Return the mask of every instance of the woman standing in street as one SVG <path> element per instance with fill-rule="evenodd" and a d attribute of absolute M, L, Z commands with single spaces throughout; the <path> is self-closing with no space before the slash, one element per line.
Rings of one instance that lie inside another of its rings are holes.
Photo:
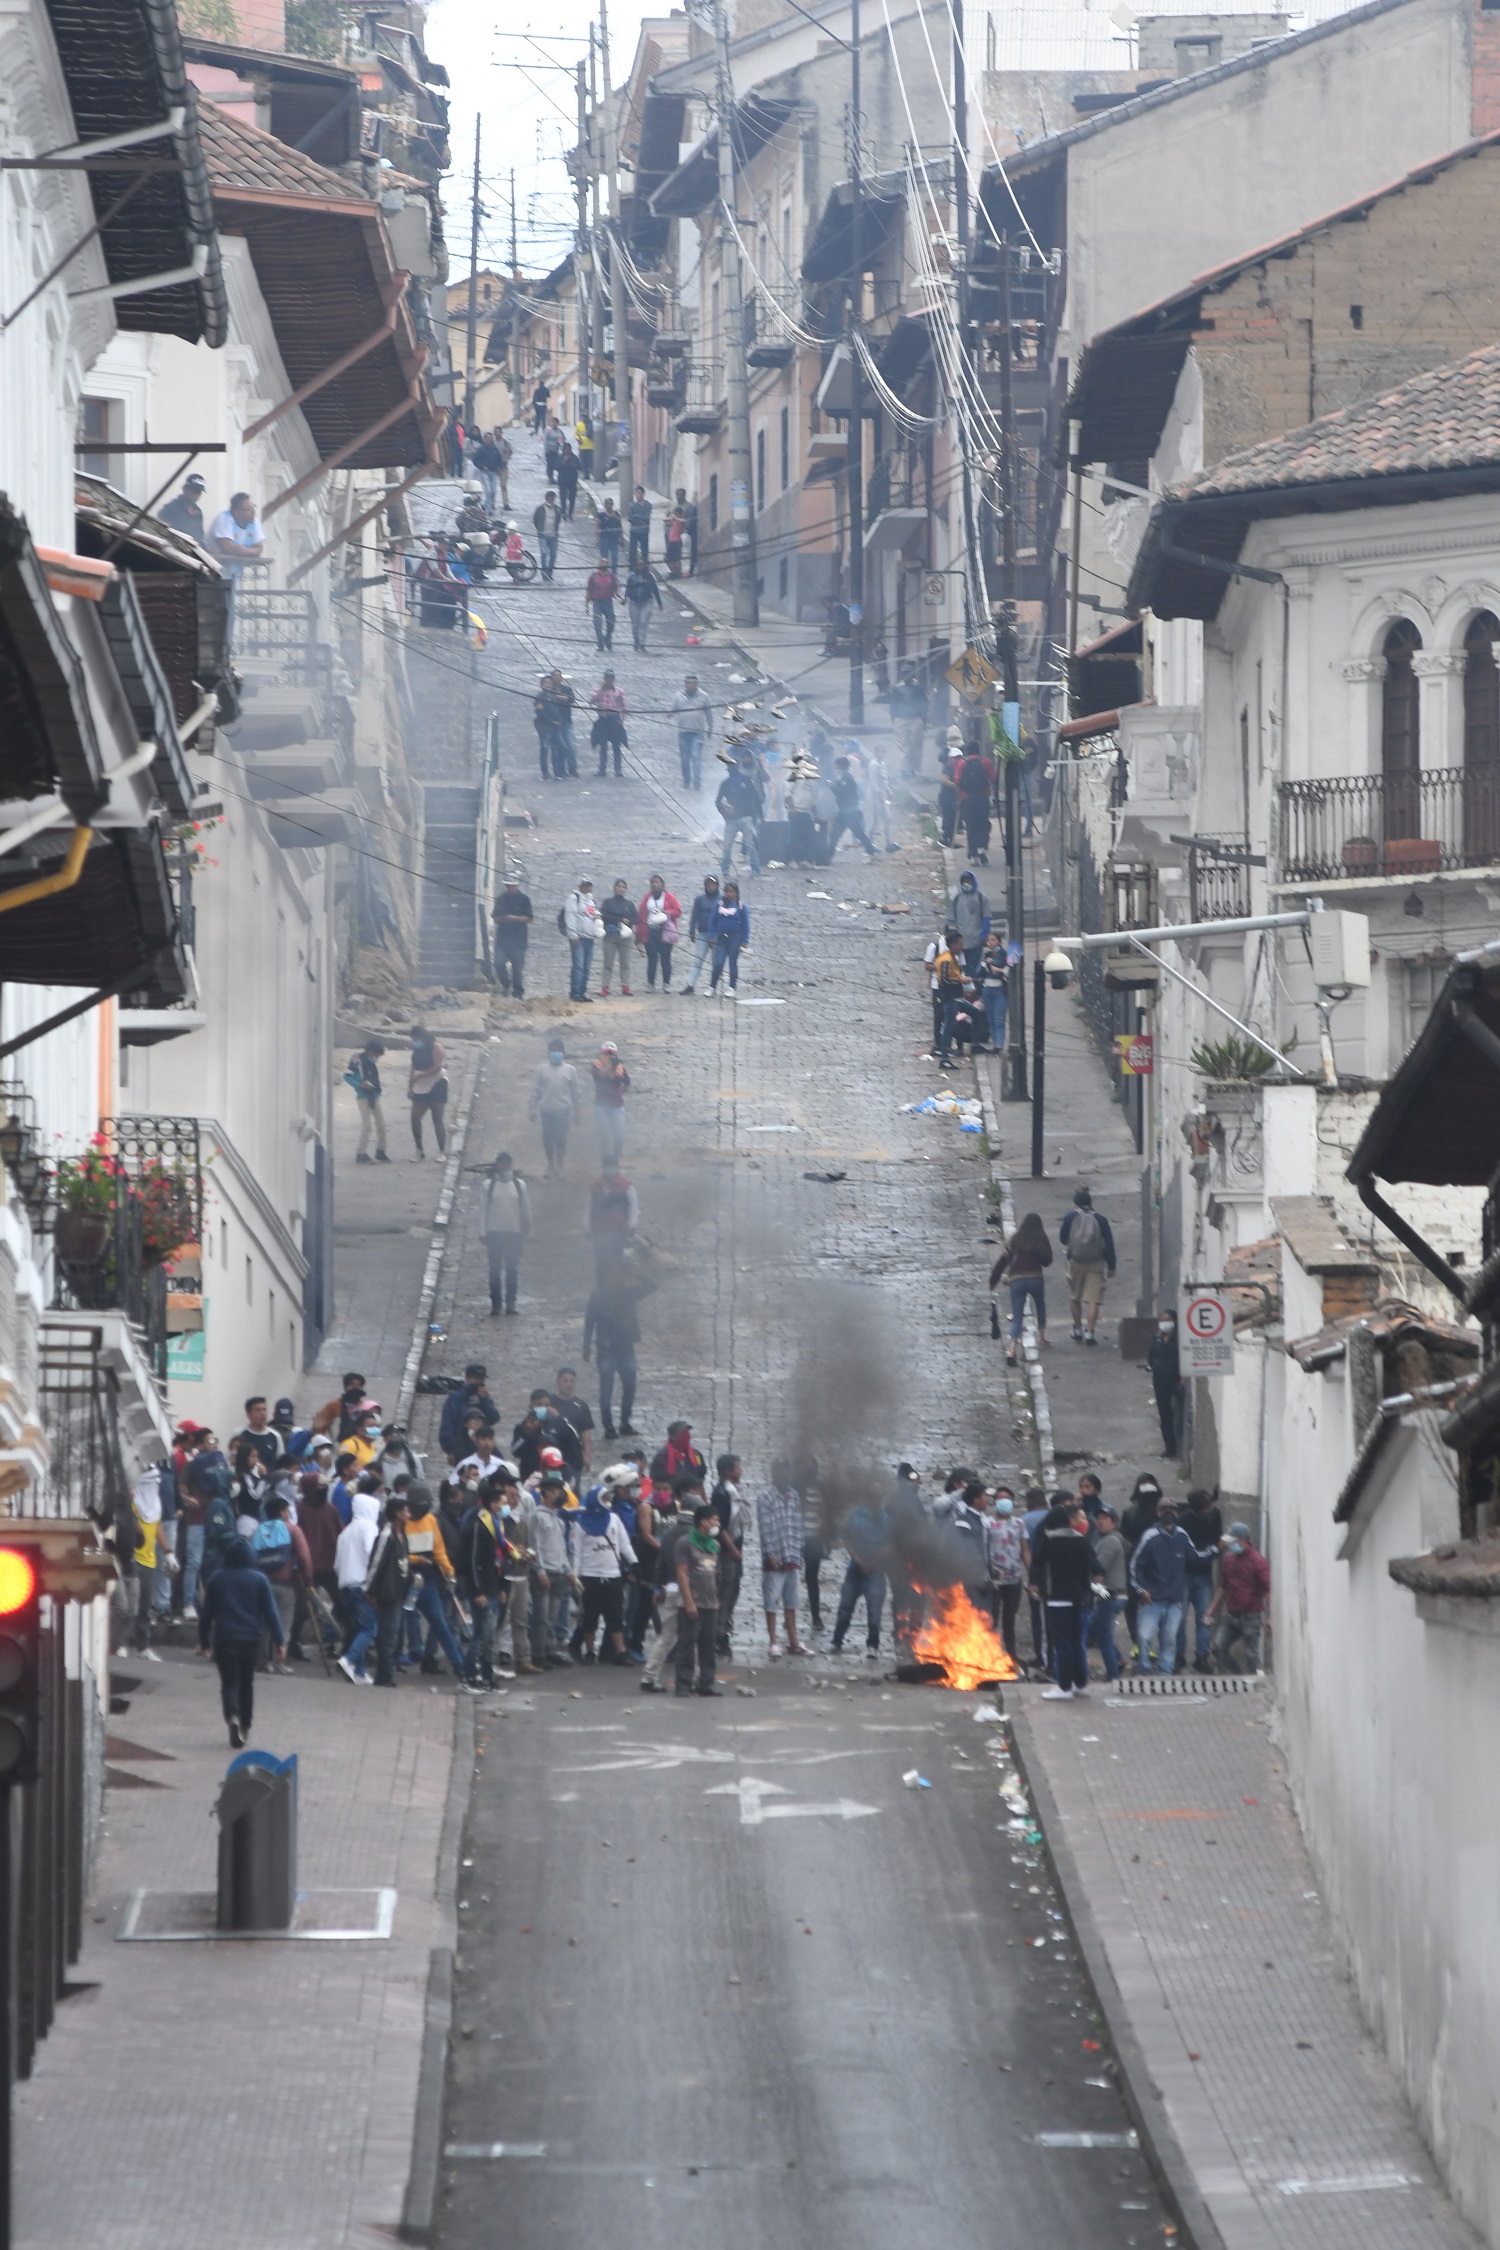
<path fill-rule="evenodd" d="M 430 1115 L 438 1152 L 443 1153 L 446 1147 L 445 1109 L 449 1088 L 443 1052 L 433 1033 L 419 1022 L 411 1031 L 411 1065 L 408 1090 L 411 1107 L 411 1124 L 417 1158 L 425 1158 L 422 1127 L 424 1116 Z"/>
<path fill-rule="evenodd" d="M 249 1543 L 237 1537 L 201 1594 L 198 1613 L 200 1653 L 212 1653 L 221 1681 L 222 1708 L 232 1747 L 240 1750 L 249 1736 L 253 1715 L 254 1676 L 262 1636 L 268 1636 L 276 1664 L 282 1664 L 286 1654 L 280 1617 L 267 1576 L 254 1565 Z"/>
<path fill-rule="evenodd" d="M 1035 1307 L 1040 1345 L 1047 1346 L 1044 1271 L 1053 1263 L 1053 1250 L 1040 1215 L 1033 1212 L 1025 1215 L 992 1269 L 989 1286 L 995 1291 L 1002 1277 L 1008 1278 L 1012 1312 L 1006 1355 L 1008 1365 L 1015 1365 L 1028 1296 Z"/>
<path fill-rule="evenodd" d="M 731 880 L 723 885 L 723 892 L 711 921 L 714 943 L 714 960 L 710 989 L 719 990 L 721 976 L 727 966 L 729 996 L 736 999 L 739 960 L 741 952 L 750 942 L 750 919 L 748 909 L 741 903 L 738 884 Z"/>

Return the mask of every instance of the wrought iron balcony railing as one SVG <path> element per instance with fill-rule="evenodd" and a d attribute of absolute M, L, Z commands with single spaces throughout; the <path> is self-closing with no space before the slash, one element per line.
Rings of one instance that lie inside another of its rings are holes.
<path fill-rule="evenodd" d="M 99 1134 L 81 1158 L 65 1160 L 57 1167 L 53 1308 L 74 1311 L 120 1310 L 142 1335 L 154 1373 L 164 1382 L 167 1370 L 167 1261 L 188 1244 L 202 1241 L 203 1187 L 199 1122 L 195 1117 L 136 1115 L 103 1120 Z"/>
<path fill-rule="evenodd" d="M 1348 878 L 1393 879 L 1486 866 L 1500 862 L 1500 761 L 1483 761 L 1462 768 L 1432 769 L 1391 776 L 1349 776 L 1281 784 L 1281 880 L 1288 883 L 1329 881 Z"/>

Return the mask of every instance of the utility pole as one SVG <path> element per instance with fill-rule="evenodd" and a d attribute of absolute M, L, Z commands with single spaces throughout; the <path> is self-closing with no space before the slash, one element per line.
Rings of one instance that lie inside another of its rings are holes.
<path fill-rule="evenodd" d="M 588 242 L 589 190 L 587 158 L 587 63 L 581 58 L 576 66 L 576 90 L 578 141 L 575 165 L 575 188 L 577 208 L 577 246 L 575 254 L 575 287 L 578 357 L 578 402 L 580 415 L 588 414 L 590 395 L 589 334 L 590 314 L 586 288 L 585 260 Z"/>
<path fill-rule="evenodd" d="M 626 291 L 614 233 L 619 224 L 618 153 L 615 118 L 613 111 L 607 0 L 599 0 L 599 54 L 604 126 L 604 159 L 608 187 L 606 233 L 609 244 L 609 265 L 612 354 L 611 376 L 616 427 L 615 438 L 619 514 L 626 519 L 633 492 L 632 438 L 629 395 L 630 385 Z"/>
<path fill-rule="evenodd" d="M 958 248 L 957 311 L 959 351 L 972 368 L 972 341 L 969 308 L 969 259 L 970 225 L 965 52 L 963 42 L 963 0 L 949 0 L 952 25 L 953 154 L 955 234 Z M 966 555 L 978 555 L 969 443 L 960 447 L 962 526 Z M 963 576 L 966 645 L 977 641 L 979 621 L 973 613 L 970 571 L 966 564 Z"/>
<path fill-rule="evenodd" d="M 513 166 L 509 172 L 510 230 L 510 267 L 513 280 L 520 280 L 518 253 L 517 216 L 515 181 L 515 172 Z"/>
<path fill-rule="evenodd" d="M 464 406 L 465 433 L 471 444 L 475 415 L 475 381 L 477 356 L 478 300 L 478 265 L 481 207 L 479 198 L 481 119 L 476 113 L 471 213 L 471 250 L 467 308 L 467 365 Z"/>
<path fill-rule="evenodd" d="M 735 232 L 734 94 L 730 64 L 726 0 L 715 0 L 716 90 L 720 218 L 719 241 L 720 272 L 726 329 L 727 446 L 734 588 L 733 623 L 751 627 L 759 625 L 757 570 L 750 482 L 752 463 L 749 418 L 749 383 L 746 350 L 742 276 L 738 242 Z"/>
<path fill-rule="evenodd" d="M 846 295 L 846 334 L 850 368 L 850 411 L 846 464 L 849 528 L 849 598 L 850 632 L 849 721 L 853 729 L 864 724 L 863 642 L 864 638 L 864 511 L 863 507 L 864 393 L 863 370 L 857 347 L 864 311 L 863 245 L 862 240 L 861 47 L 860 0 L 851 0 L 850 43 L 850 120 L 851 268 Z"/>
<path fill-rule="evenodd" d="M 1014 750 L 1019 751 L 1019 693 L 1016 656 L 1017 550 L 1015 510 L 1015 464 L 1011 310 L 1012 254 L 1008 234 L 999 243 L 1000 275 L 1002 574 L 1001 656 L 1004 703 L 1015 716 Z M 1006 1049 L 1002 1061 L 1002 1099 L 1027 1100 L 1027 1069 L 1024 960 L 1024 874 L 1020 828 L 1019 757 L 1009 756 L 1005 763 L 1005 832 L 1008 939 L 1023 950 L 1010 969 Z"/>

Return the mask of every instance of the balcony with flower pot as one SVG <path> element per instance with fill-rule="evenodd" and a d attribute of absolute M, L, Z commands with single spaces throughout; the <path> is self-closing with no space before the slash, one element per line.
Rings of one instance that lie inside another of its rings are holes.
<path fill-rule="evenodd" d="M 171 1317 L 168 1264 L 202 1239 L 203 1188 L 198 1119 L 191 1117 L 134 1116 L 107 1120 L 81 1155 L 60 1160 L 53 1170 L 53 1310 L 74 1313 L 122 1313 L 136 1334 L 157 1382 L 165 1382 Z"/>

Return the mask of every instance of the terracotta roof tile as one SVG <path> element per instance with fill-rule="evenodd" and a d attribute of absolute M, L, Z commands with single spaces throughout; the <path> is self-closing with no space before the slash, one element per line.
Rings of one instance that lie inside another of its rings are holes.
<path fill-rule="evenodd" d="M 289 197 L 368 206 L 369 199 L 342 177 L 270 135 L 248 125 L 206 99 L 199 104 L 199 128 L 214 195 L 233 199 L 236 193 Z"/>

